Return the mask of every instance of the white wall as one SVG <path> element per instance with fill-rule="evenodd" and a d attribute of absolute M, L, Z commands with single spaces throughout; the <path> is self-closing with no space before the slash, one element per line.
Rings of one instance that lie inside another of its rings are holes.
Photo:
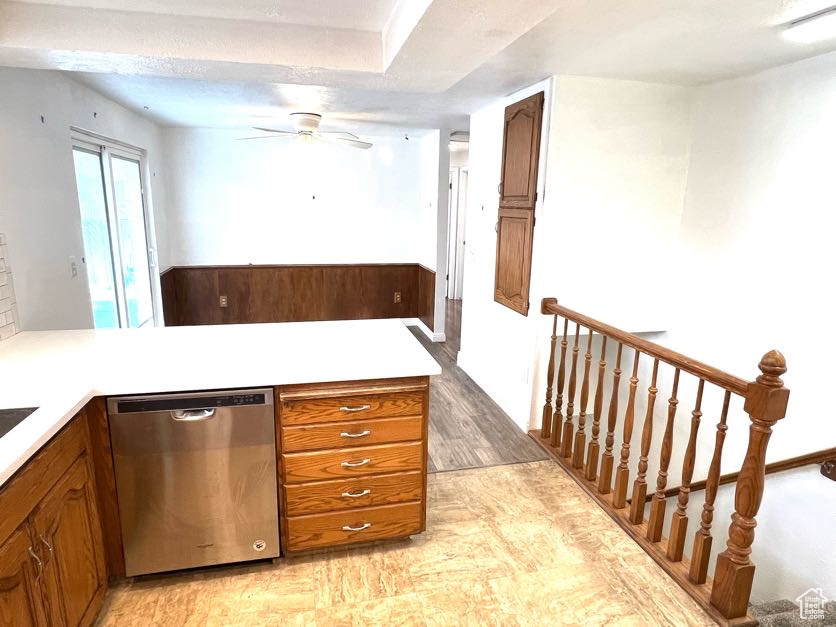
<path fill-rule="evenodd" d="M 539 299 L 546 295 L 545 278 L 550 248 L 541 224 L 550 210 L 543 202 L 546 177 L 546 157 L 550 140 L 548 128 L 552 102 L 552 80 L 546 80 L 506 97 L 472 114 L 470 121 L 469 167 L 469 185 L 465 224 L 465 254 L 462 305 L 461 344 L 457 362 L 502 408 L 522 428 L 527 428 L 537 377 L 537 341 L 545 319 L 539 315 Z M 531 282 L 530 313 L 525 317 L 493 301 L 498 201 L 498 185 L 500 178 L 504 107 L 540 91 L 545 92 L 536 213 L 538 224 L 534 231 L 533 250 L 534 259 Z"/>
<path fill-rule="evenodd" d="M 426 235 L 435 231 L 435 214 L 421 208 L 423 138 L 419 137 L 371 137 L 374 147 L 365 151 L 327 144 L 302 145 L 293 140 L 273 139 L 236 141 L 253 132 L 203 129 L 165 129 L 164 142 L 173 176 L 170 180 L 167 217 L 171 247 L 170 265 L 208 264 L 414 262 L 428 263 Z"/>
<path fill-rule="evenodd" d="M 836 351 L 836 339 L 828 331 L 832 326 L 832 277 L 836 262 L 833 240 L 836 229 L 836 190 L 833 177 L 836 155 L 836 57 L 835 53 L 772 69 L 750 77 L 720 83 L 699 89 L 681 237 L 682 261 L 678 290 L 684 295 L 670 333 L 671 345 L 749 379 L 755 376 L 760 355 L 776 347 L 787 357 L 788 371 L 784 378 L 791 391 L 787 420 L 777 425 L 767 456 L 772 461 L 836 444 L 836 423 L 830 415 L 831 357 Z"/>
<path fill-rule="evenodd" d="M 418 262 L 430 269 L 435 271 L 437 267 L 436 241 L 437 233 L 438 174 L 439 164 L 440 131 L 435 130 L 428 133 L 419 139 L 421 165 L 420 170 L 419 212 L 420 218 L 420 230 L 415 234 L 420 242 L 420 250 L 418 258 Z"/>
<path fill-rule="evenodd" d="M 549 323 L 538 311 L 542 297 L 556 296 L 565 305 L 634 331 L 662 330 L 666 317 L 654 297 L 666 284 L 662 270 L 681 215 L 688 159 L 692 101 L 689 89 L 626 81 L 556 76 L 552 95 L 547 81 L 510 96 L 471 115 L 470 138 L 470 176 L 460 364 L 522 428 L 538 424 L 545 387 L 540 375 L 547 361 Z M 504 106 L 542 89 L 546 89 L 537 221 L 534 232 L 530 311 L 527 318 L 493 302 L 497 202 Z"/>
<path fill-rule="evenodd" d="M 151 198 L 155 209 L 164 206 L 158 128 L 150 122 L 56 72 L 0 68 L 0 228 L 7 235 L 9 256 L 13 261 L 20 325 L 23 330 L 92 327 L 92 315 L 86 275 L 82 266 L 76 278 L 71 278 L 68 256 L 81 260 L 84 254 L 70 137 L 70 126 L 82 128 L 147 150 L 151 177 Z M 157 226 L 159 256 L 164 259 L 166 250 L 164 217 L 158 215 Z"/>

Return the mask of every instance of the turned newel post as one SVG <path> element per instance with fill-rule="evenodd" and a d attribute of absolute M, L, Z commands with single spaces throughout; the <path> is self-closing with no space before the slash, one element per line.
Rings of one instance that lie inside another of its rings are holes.
<path fill-rule="evenodd" d="M 759 364 L 761 375 L 748 386 L 744 406 L 751 419 L 749 443 L 736 486 L 735 499 L 735 511 L 732 516 L 726 550 L 718 555 L 710 602 L 728 619 L 746 616 L 755 568 L 749 557 L 754 538 L 755 520 L 762 498 L 764 486 L 766 449 L 774 424 L 785 416 L 789 393 L 780 376 L 786 372 L 785 357 L 779 352 L 774 350 L 765 354 Z"/>

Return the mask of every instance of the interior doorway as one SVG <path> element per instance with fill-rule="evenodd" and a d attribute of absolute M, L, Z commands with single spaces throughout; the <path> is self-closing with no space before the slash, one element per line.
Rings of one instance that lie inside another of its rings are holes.
<path fill-rule="evenodd" d="M 465 230 L 467 195 L 468 171 L 467 166 L 451 166 L 449 175 L 450 179 L 450 193 L 448 197 L 448 223 L 447 282 L 447 299 L 461 300 L 463 293 Z"/>
<path fill-rule="evenodd" d="M 116 146 L 74 138 L 73 143 L 73 155 L 85 253 L 84 262 L 87 272 L 93 318 L 95 328 L 137 328 L 155 324 L 154 292 L 152 284 L 148 224 L 146 213 L 142 154 Z"/>
<path fill-rule="evenodd" d="M 447 269 L 446 275 L 445 340 L 443 348 L 455 362 L 461 343 L 462 300 L 464 293 L 464 274 L 466 239 L 466 217 L 469 171 L 468 167 L 469 151 L 469 133 L 459 131 L 451 134 L 449 143 L 450 157 L 448 206 Z"/>

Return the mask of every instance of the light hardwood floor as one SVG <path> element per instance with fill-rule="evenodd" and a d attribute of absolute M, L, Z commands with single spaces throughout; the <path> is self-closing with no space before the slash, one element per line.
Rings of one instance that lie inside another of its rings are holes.
<path fill-rule="evenodd" d="M 171 576 L 147 578 L 112 588 L 100 618 L 100 625 L 315 625 L 329 627 L 343 625 L 714 625 L 697 605 L 553 462 L 547 461 L 435 474 L 429 477 L 428 531 L 412 539 L 246 566 L 224 567 Z"/>
<path fill-rule="evenodd" d="M 430 391 L 428 471 L 435 472 L 526 462 L 547 459 L 547 454 L 517 426 L 503 410 L 459 367 L 440 343 L 433 343 L 418 328 L 410 327 L 411 331 L 442 367 L 442 374 L 431 378 Z"/>

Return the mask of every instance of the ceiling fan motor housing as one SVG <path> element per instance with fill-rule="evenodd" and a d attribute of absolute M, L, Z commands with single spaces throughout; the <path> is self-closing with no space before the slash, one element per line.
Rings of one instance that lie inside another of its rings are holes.
<path fill-rule="evenodd" d="M 297 131 L 304 133 L 311 133 L 316 132 L 319 128 L 321 120 L 321 115 L 313 113 L 297 112 L 290 115 Z"/>

